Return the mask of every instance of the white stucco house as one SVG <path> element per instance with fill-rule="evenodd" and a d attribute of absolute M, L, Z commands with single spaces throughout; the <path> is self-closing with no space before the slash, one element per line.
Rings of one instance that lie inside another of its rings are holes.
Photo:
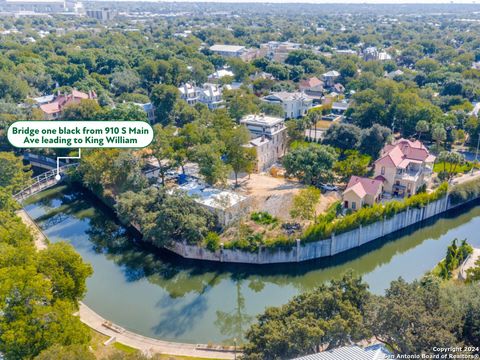
<path fill-rule="evenodd" d="M 309 96 L 302 92 L 283 92 L 275 92 L 262 98 L 262 100 L 273 104 L 277 104 L 281 105 L 284 111 L 284 119 L 292 119 L 301 117 L 306 115 L 308 111 L 313 105 L 313 99 Z"/>

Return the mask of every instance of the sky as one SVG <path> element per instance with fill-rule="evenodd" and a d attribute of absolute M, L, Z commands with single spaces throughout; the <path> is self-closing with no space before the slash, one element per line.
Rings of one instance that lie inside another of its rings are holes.
<path fill-rule="evenodd" d="M 137 1 L 160 2 L 208 2 L 231 3 L 315 3 L 313 4 L 331 3 L 370 4 L 441 4 L 449 4 L 447 3 L 456 4 L 480 4 L 480 0 L 297 0 L 299 1 L 291 0 L 123 0 L 126 1 Z"/>

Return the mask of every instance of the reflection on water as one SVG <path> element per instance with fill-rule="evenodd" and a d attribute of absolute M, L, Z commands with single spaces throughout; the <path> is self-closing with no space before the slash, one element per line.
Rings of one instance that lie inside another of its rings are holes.
<path fill-rule="evenodd" d="M 430 221 L 422 228 L 413 229 L 391 238 L 373 242 L 363 247 L 332 258 L 327 258 L 301 264 L 284 264 L 272 266 L 258 266 L 234 265 L 188 261 L 151 247 L 139 241 L 139 236 L 117 223 L 110 211 L 90 195 L 78 189 L 57 186 L 29 199 L 26 208 L 52 242 L 63 240 L 72 244 L 87 262 L 91 263 L 95 271 L 93 276 L 88 281 L 88 292 L 84 301 L 101 315 L 128 329 L 148 336 L 187 342 L 232 342 L 234 338 L 240 339 L 256 315 L 264 310 L 266 306 L 275 306 L 285 303 L 293 296 L 339 276 L 349 268 L 362 275 L 369 284 L 372 291 L 380 293 L 387 287 L 390 281 L 400 276 L 410 281 L 428 271 L 444 256 L 447 244 L 454 238 L 467 238 L 472 245 L 480 246 L 480 238 L 471 236 L 480 223 L 480 208 L 471 206 L 461 214 L 449 214 L 443 218 Z"/>

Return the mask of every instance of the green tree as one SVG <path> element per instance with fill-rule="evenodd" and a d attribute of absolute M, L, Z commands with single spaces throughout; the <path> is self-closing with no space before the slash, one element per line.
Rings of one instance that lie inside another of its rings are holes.
<path fill-rule="evenodd" d="M 421 120 L 417 122 L 415 129 L 418 134 L 418 140 L 422 139 L 421 138 L 422 133 L 427 133 L 429 130 L 429 126 L 428 122 L 424 120 Z"/>
<path fill-rule="evenodd" d="M 293 201 L 292 207 L 290 211 L 290 215 L 294 218 L 305 220 L 310 220 L 315 219 L 316 215 L 316 207 L 320 199 L 321 193 L 319 189 L 312 186 L 301 190 L 298 194 L 294 196 Z"/>
<path fill-rule="evenodd" d="M 194 154 L 195 159 L 198 163 L 199 167 L 199 172 L 204 178 L 209 185 L 221 184 L 225 184 L 228 175 L 229 169 L 221 157 L 223 148 L 223 144 L 216 143 L 218 144 L 202 144 L 195 147 Z"/>
<path fill-rule="evenodd" d="M 96 359 L 93 353 L 84 345 L 72 345 L 66 346 L 54 345 L 42 351 L 39 355 L 34 358 L 34 360 L 94 360 Z"/>
<path fill-rule="evenodd" d="M 238 186 L 238 174 L 241 172 L 245 172 L 249 174 L 254 170 L 256 159 L 256 152 L 255 148 L 250 148 L 245 146 L 248 142 L 250 138 L 249 130 L 242 126 L 241 127 L 235 128 L 229 131 L 222 137 L 225 144 L 225 150 L 226 162 L 233 170 L 235 178 L 235 186 Z"/>
<path fill-rule="evenodd" d="M 173 167 L 174 163 L 172 160 L 174 156 L 174 151 L 172 143 L 174 136 L 175 130 L 172 126 L 168 126 L 164 127 L 160 124 L 154 125 L 154 138 L 152 143 L 150 147 L 152 154 L 158 162 L 158 167 L 160 176 L 162 181 L 162 185 L 165 185 L 165 178 L 167 171 Z"/>
<path fill-rule="evenodd" d="M 346 157 L 342 160 L 335 162 L 333 169 L 336 174 L 340 179 L 341 181 L 346 182 L 350 177 L 354 175 L 359 176 L 366 176 L 368 172 L 368 166 L 371 160 L 370 156 L 361 154 L 357 151 L 353 150 L 347 150 L 343 155 Z"/>
<path fill-rule="evenodd" d="M 63 109 L 61 116 L 63 120 L 78 121 L 87 121 L 94 120 L 102 113 L 102 109 L 98 103 L 94 100 L 82 100 L 78 103 L 73 103 L 66 106 Z"/>
<path fill-rule="evenodd" d="M 175 105 L 179 97 L 179 92 L 177 88 L 172 85 L 160 84 L 154 87 L 152 91 L 151 98 L 152 103 L 155 107 L 155 114 L 157 122 L 166 125 L 170 124 L 174 118 L 174 111 Z"/>
<path fill-rule="evenodd" d="M 95 120 L 114 121 L 148 121 L 147 115 L 145 111 L 137 105 L 131 104 L 121 104 L 113 108 L 112 108 L 98 114 Z"/>
<path fill-rule="evenodd" d="M 162 247 L 173 242 L 181 242 L 186 241 L 191 244 L 195 244 L 201 242 L 210 230 L 211 232 L 215 224 L 215 216 L 208 210 L 204 207 L 198 204 L 192 197 L 188 196 L 185 192 L 177 190 L 173 191 L 163 188 L 159 189 L 155 188 L 148 188 L 137 193 L 131 192 L 126 192 L 119 197 L 116 207 L 119 215 L 121 219 L 129 223 L 138 225 L 147 241 L 152 242 L 155 246 Z"/>
<path fill-rule="evenodd" d="M 83 298 L 86 292 L 86 279 L 93 274 L 93 269 L 89 264 L 85 264 L 79 254 L 75 252 L 71 245 L 63 242 L 48 245 L 48 248 L 40 252 L 38 263 L 38 270 L 46 276 L 52 282 L 52 287 L 53 299 L 66 299 L 75 303 Z"/>
<path fill-rule="evenodd" d="M 331 145 L 333 147 L 348 150 L 357 148 L 361 135 L 361 130 L 357 126 L 349 124 L 338 124 L 334 123 L 326 131 L 324 136 L 323 143 L 327 145 Z"/>
<path fill-rule="evenodd" d="M 29 166 L 24 166 L 21 157 L 16 157 L 13 153 L 7 152 L 0 152 L 0 188 L 2 187 L 7 188 L 8 192 L 14 193 L 22 189 L 30 183 L 32 173 Z"/>
<path fill-rule="evenodd" d="M 244 356 L 245 360 L 256 359 L 262 359 L 267 360 L 291 358 L 320 351 L 323 346 L 329 349 L 348 344 L 352 341 L 363 339 L 368 333 L 364 325 L 365 308 L 370 298 L 366 285 L 360 279 L 353 277 L 352 273 L 348 273 L 339 280 L 333 280 L 327 285 L 321 285 L 313 291 L 296 296 L 284 306 L 276 308 L 269 308 L 262 314 L 258 316 L 258 322 L 251 327 L 246 336 L 248 341 L 244 349 Z"/>
<path fill-rule="evenodd" d="M 437 159 L 438 163 L 443 163 L 443 168 L 442 172 L 450 179 L 457 174 L 457 168 L 465 163 L 465 158 L 461 154 L 454 152 L 442 151 L 439 155 Z"/>
<path fill-rule="evenodd" d="M 404 354 L 433 353 L 433 348 L 437 346 L 453 346 L 459 344 L 455 328 L 459 323 L 452 317 L 452 313 L 448 312 L 441 300 L 442 299 L 439 281 L 430 277 L 409 284 L 401 279 L 392 282 L 384 297 L 376 297 L 370 304 L 369 326 L 376 338 L 390 346 L 394 352 Z"/>
<path fill-rule="evenodd" d="M 382 126 L 378 124 L 374 124 L 371 128 L 362 130 L 360 139 L 359 144 L 359 150 L 363 153 L 375 158 L 378 156 L 381 150 L 390 138 L 392 134 L 391 130 L 389 128 Z"/>
<path fill-rule="evenodd" d="M 260 100 L 254 95 L 249 93 L 242 90 L 234 90 L 232 91 L 224 91 L 224 98 L 225 98 L 230 116 L 237 121 L 246 115 L 258 112 L 257 102 Z"/>
<path fill-rule="evenodd" d="M 431 134 L 432 138 L 436 143 L 436 150 L 438 153 L 441 149 L 441 145 L 446 139 L 446 130 L 441 126 L 437 126 L 433 128 Z"/>
<path fill-rule="evenodd" d="M 337 156 L 333 148 L 325 145 L 309 144 L 308 146 L 297 148 L 286 154 L 283 159 L 283 164 L 285 168 L 287 176 L 292 176 L 296 177 L 306 184 L 309 185 L 318 185 L 323 182 L 331 182 L 333 179 L 333 172 L 332 168 Z"/>

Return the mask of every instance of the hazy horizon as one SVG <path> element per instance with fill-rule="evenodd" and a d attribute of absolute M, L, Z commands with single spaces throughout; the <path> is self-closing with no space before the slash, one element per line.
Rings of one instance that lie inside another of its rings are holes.
<path fill-rule="evenodd" d="M 460 4 L 479 4 L 480 1 L 472 0 L 468 1 L 460 0 L 446 0 L 442 1 L 436 0 L 423 0 L 419 1 L 411 0 L 339 0 L 302 0 L 298 1 L 290 0 L 114 0 L 84 0 L 88 2 L 98 2 L 102 1 L 109 2 L 148 2 L 171 3 L 266 3 L 289 4 L 368 4 L 376 5 L 389 4 L 400 4 L 437 5 L 453 4 L 451 5 Z M 31 0 L 34 1 L 43 1 L 41 0 Z"/>

